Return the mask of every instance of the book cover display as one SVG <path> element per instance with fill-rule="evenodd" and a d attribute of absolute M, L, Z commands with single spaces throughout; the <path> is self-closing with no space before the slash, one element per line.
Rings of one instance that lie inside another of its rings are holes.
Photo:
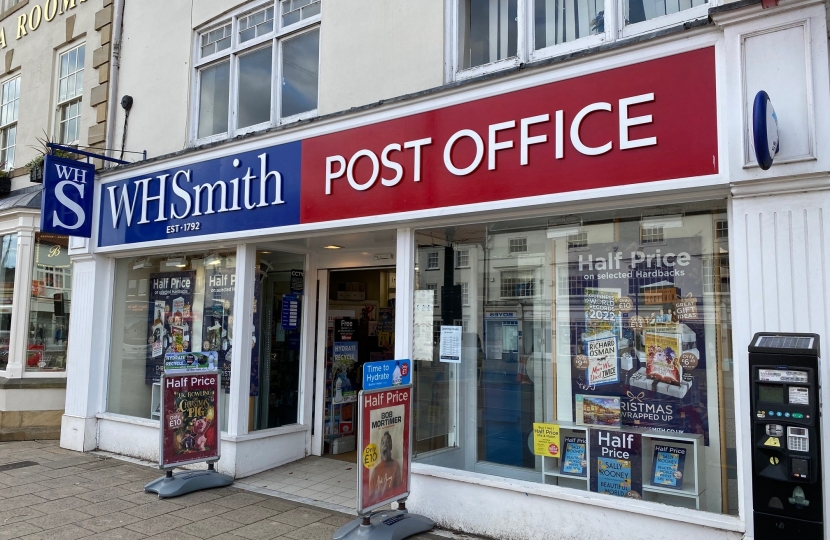
<path fill-rule="evenodd" d="M 151 384 L 159 381 L 164 368 L 164 358 L 167 353 L 191 352 L 192 307 L 195 283 L 196 272 L 192 271 L 154 273 L 150 275 L 148 342 L 149 346 L 146 361 L 145 384 Z"/>
<path fill-rule="evenodd" d="M 564 437 L 562 457 L 560 461 L 560 473 L 574 476 L 585 477 L 587 473 L 586 442 L 585 438 L 577 437 Z"/>
<path fill-rule="evenodd" d="M 641 435 L 637 433 L 628 433 L 620 431 L 609 431 L 601 429 L 590 429 L 590 491 L 622 497 L 642 499 L 642 474 Z"/>
<path fill-rule="evenodd" d="M 574 401 L 574 422 L 587 424 L 577 401 L 587 396 L 616 397 L 620 399 L 621 426 L 636 426 L 671 432 L 702 434 L 708 446 L 706 331 L 703 318 L 704 275 L 701 237 L 666 238 L 660 245 L 644 246 L 634 241 L 591 245 L 590 250 L 569 251 L 569 277 L 571 291 L 581 293 L 579 301 L 571 295 L 570 331 L 571 355 L 571 389 Z"/>
<path fill-rule="evenodd" d="M 162 463 L 165 467 L 205 460 L 218 457 L 219 451 L 217 406 L 219 397 L 218 376 L 217 372 L 170 375 L 165 375 L 162 402 L 163 426 L 162 449 Z"/>
<path fill-rule="evenodd" d="M 654 451 L 652 469 L 652 485 L 681 490 L 683 485 L 685 459 L 687 453 L 687 449 L 682 447 L 659 445 L 654 445 Z"/>

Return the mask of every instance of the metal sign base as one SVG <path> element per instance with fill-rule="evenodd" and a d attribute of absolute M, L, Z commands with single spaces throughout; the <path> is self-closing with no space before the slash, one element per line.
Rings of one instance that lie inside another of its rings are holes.
<path fill-rule="evenodd" d="M 434 522 L 427 517 L 409 513 L 404 509 L 379 512 L 369 516 L 360 517 L 341 527 L 333 535 L 333 540 L 401 540 L 408 537 L 431 530 L 434 526 Z"/>
<path fill-rule="evenodd" d="M 165 476 L 151 482 L 144 487 L 145 492 L 157 493 L 160 499 L 176 497 L 196 491 L 227 486 L 232 484 L 234 480 L 231 476 L 219 473 L 211 467 L 209 470 L 185 471 L 173 474 L 169 469 Z"/>

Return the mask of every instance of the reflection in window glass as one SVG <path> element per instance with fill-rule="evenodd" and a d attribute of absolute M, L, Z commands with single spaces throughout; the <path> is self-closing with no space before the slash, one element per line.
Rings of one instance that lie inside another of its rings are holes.
<path fill-rule="evenodd" d="M 239 69 L 238 128 L 243 128 L 269 121 L 270 117 L 272 68 L 272 45 L 239 57 Z"/>
<path fill-rule="evenodd" d="M 604 32 L 604 0 L 534 0 L 535 14 L 534 27 L 535 43 L 535 49 L 541 49 Z"/>
<path fill-rule="evenodd" d="M 283 41 L 282 61 L 283 63 L 281 112 L 282 118 L 317 109 L 319 62 L 319 29 L 298 35 L 300 36 Z"/>
<path fill-rule="evenodd" d="M 626 24 L 632 24 L 683 11 L 707 3 L 707 0 L 625 0 L 625 6 L 624 11 Z"/>
<path fill-rule="evenodd" d="M 320 0 L 282 0 L 281 4 L 282 22 L 282 26 L 285 27 L 318 14 L 320 13 Z"/>
<path fill-rule="evenodd" d="M 159 419 L 159 380 L 167 353 L 214 352 L 216 365 L 222 372 L 222 385 L 227 394 L 230 387 L 235 278 L 235 253 L 209 253 L 125 259 L 119 259 L 116 264 L 107 408 L 109 412 L 144 418 Z M 222 399 L 221 430 L 227 427 L 227 399 Z"/>
<path fill-rule="evenodd" d="M 0 235 L 0 363 L 0 369 L 6 369 L 8 362 L 8 358 L 10 339 L 10 333 L 13 302 L 14 283 L 17 253 L 17 234 Z"/>
<path fill-rule="evenodd" d="M 517 0 L 459 0 L 459 49 L 458 56 L 461 69 L 469 68 L 516 56 L 518 31 L 517 14 Z"/>
<path fill-rule="evenodd" d="M 564 452 L 567 442 L 587 445 L 597 429 L 611 428 L 638 434 L 641 446 L 631 484 L 640 499 L 719 513 L 737 514 L 735 444 L 732 382 L 720 365 L 732 358 L 728 264 L 729 239 L 718 233 L 717 221 L 726 219 L 725 202 L 684 204 L 681 215 L 657 216 L 643 208 L 580 215 L 578 232 L 549 218 L 448 227 L 416 231 L 413 349 L 415 397 L 413 451 L 418 462 L 582 490 L 591 490 L 590 476 L 563 473 L 563 457 L 546 457 L 533 446 L 533 423 L 558 423 L 561 432 L 560 449 Z M 687 451 L 680 487 L 677 492 L 655 487 L 652 464 L 657 446 L 669 446 Z M 441 326 L 462 326 L 461 363 L 439 362 Z M 450 272 L 426 272 L 432 255 L 455 261 L 463 251 L 469 259 L 469 268 L 455 268 Z M 659 220 L 672 226 L 661 227 L 662 241 L 657 244 L 642 243 L 643 223 L 651 227 Z M 432 291 L 450 289 L 455 282 L 460 294 L 442 294 L 440 306 Z M 524 241 L 522 255 L 513 255 L 517 233 Z M 586 472 L 600 465 L 589 462 Z"/>
<path fill-rule="evenodd" d="M 238 23 L 239 25 L 240 43 L 247 41 L 259 36 L 265 35 L 273 30 L 273 24 L 274 10 L 273 7 L 252 14 L 245 17 L 241 17 Z"/>
<path fill-rule="evenodd" d="M 201 138 L 226 132 L 228 128 L 229 84 L 229 61 L 225 61 L 200 70 L 199 117 L 198 137 Z"/>
<path fill-rule="evenodd" d="M 35 250 L 30 303 L 26 371 L 64 371 L 66 367 L 66 358 L 71 300 L 71 263 L 68 252 L 68 237 L 50 234 L 36 233 Z"/>
<path fill-rule="evenodd" d="M 230 48 L 231 44 L 231 23 L 211 31 L 203 33 L 200 37 L 201 56 L 202 58 L 223 50 Z"/>

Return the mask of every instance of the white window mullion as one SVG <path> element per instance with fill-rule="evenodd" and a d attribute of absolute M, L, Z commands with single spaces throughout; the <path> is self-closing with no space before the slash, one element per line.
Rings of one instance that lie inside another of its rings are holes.
<path fill-rule="evenodd" d="M 280 103 L 282 83 L 282 71 L 281 67 L 282 61 L 282 49 L 280 40 L 274 38 L 272 41 L 272 74 L 273 86 L 271 94 L 272 98 L 271 117 L 271 123 L 274 127 L 279 124 L 280 114 Z M 279 1 L 277 4 L 277 10 L 279 10 Z"/>

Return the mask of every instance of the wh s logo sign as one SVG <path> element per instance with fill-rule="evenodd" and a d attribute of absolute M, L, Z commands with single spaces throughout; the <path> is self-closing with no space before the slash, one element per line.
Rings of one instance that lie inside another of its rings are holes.
<path fill-rule="evenodd" d="M 91 220 L 94 186 L 94 165 L 64 158 L 47 155 L 44 164 L 44 186 L 41 211 L 41 231 L 45 232 L 90 238 L 91 234 Z"/>

